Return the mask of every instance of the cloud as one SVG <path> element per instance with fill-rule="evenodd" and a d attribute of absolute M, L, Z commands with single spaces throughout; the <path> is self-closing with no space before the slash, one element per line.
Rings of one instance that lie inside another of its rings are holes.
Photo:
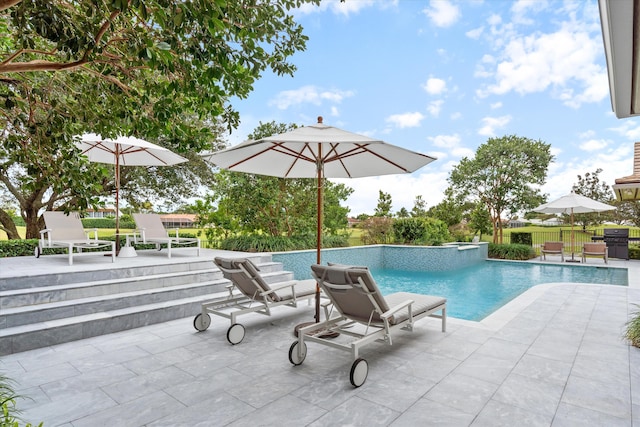
<path fill-rule="evenodd" d="M 492 109 L 496 109 L 501 108 L 503 104 L 501 103 L 503 102 L 496 102 L 491 104 L 490 103 L 490 108 Z"/>
<path fill-rule="evenodd" d="M 581 149 L 585 151 L 596 151 L 601 150 L 605 148 L 609 145 L 609 142 L 605 140 L 597 139 L 591 139 L 584 141 L 579 144 Z"/>
<path fill-rule="evenodd" d="M 422 88 L 430 95 L 437 95 L 442 93 L 446 91 L 446 81 L 442 79 L 430 77 L 425 84 L 422 85 Z"/>
<path fill-rule="evenodd" d="M 433 24 L 439 27 L 449 27 L 455 23 L 460 18 L 461 14 L 459 8 L 455 5 L 448 1 L 442 0 L 430 0 L 430 7 L 423 10 L 423 11 L 431 20 Z"/>
<path fill-rule="evenodd" d="M 483 32 L 484 32 L 484 28 L 482 25 L 481 27 L 468 31 L 464 34 L 468 37 L 472 39 L 479 39 Z"/>
<path fill-rule="evenodd" d="M 438 117 L 441 110 L 442 104 L 443 106 L 444 101 L 440 100 L 437 100 L 430 102 L 428 106 L 427 107 L 427 111 L 434 117 Z"/>
<path fill-rule="evenodd" d="M 460 136 L 457 133 L 452 135 L 438 135 L 434 137 L 428 137 L 427 139 L 432 142 L 434 146 L 442 148 L 448 148 L 455 147 L 459 145 L 461 140 Z"/>
<path fill-rule="evenodd" d="M 512 117 L 509 115 L 498 117 L 486 117 L 482 119 L 482 127 L 478 131 L 478 135 L 489 136 L 495 136 L 495 132 L 497 128 L 501 128 L 505 126 L 510 122 Z"/>
<path fill-rule="evenodd" d="M 421 121 L 425 118 L 424 115 L 419 112 L 411 112 L 413 113 L 408 113 L 392 115 L 386 118 L 385 121 L 391 123 L 399 128 L 418 127 L 420 126 Z"/>
<path fill-rule="evenodd" d="M 359 13 L 363 9 L 374 6 L 377 3 L 386 7 L 385 3 L 380 3 L 373 0 L 341 1 L 339 0 L 322 0 L 319 5 L 311 4 L 304 4 L 296 10 L 296 15 L 306 15 L 316 13 L 321 13 L 327 11 L 327 10 L 336 15 L 341 15 L 347 17 L 350 15 Z M 396 0 L 392 4 L 393 5 L 397 4 Z"/>
<path fill-rule="evenodd" d="M 268 105 L 283 110 L 295 105 L 308 104 L 321 105 L 324 101 L 328 101 L 332 103 L 339 103 L 344 99 L 354 95 L 353 91 L 324 90 L 315 86 L 309 85 L 293 90 L 283 91 L 277 94 L 275 98 L 269 101 Z"/>
<path fill-rule="evenodd" d="M 640 126 L 634 119 L 628 119 L 622 122 L 621 126 L 609 129 L 627 138 L 631 141 L 636 141 L 640 140 Z"/>
<path fill-rule="evenodd" d="M 483 86 L 477 92 L 477 96 L 502 95 L 513 91 L 522 95 L 550 90 L 552 96 L 571 108 L 577 108 L 584 103 L 599 102 L 608 96 L 608 83 L 606 69 L 600 62 L 603 55 L 603 49 L 600 31 L 588 23 L 581 22 L 572 17 L 571 20 L 561 23 L 557 31 L 549 33 L 516 34 L 512 22 L 499 28 L 497 23 L 493 30 L 494 37 L 491 41 L 498 57 L 485 55 L 476 69 L 475 76 L 492 78 L 494 82 Z M 520 14 L 537 6 L 532 2 L 520 2 L 517 9 Z"/>

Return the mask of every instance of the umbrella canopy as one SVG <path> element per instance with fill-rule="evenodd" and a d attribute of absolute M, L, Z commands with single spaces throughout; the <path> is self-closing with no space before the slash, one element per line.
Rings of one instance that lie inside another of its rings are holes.
<path fill-rule="evenodd" d="M 602 212 L 615 209 L 615 207 L 589 198 L 583 195 L 577 194 L 572 191 L 571 193 L 552 201 L 541 205 L 533 209 L 533 211 L 543 213 L 558 213 L 569 214 L 571 219 L 571 237 L 572 261 L 574 258 L 574 213 L 585 213 Z"/>
<path fill-rule="evenodd" d="M 120 166 L 165 166 L 179 164 L 188 160 L 165 148 L 135 137 L 121 136 L 115 139 L 107 139 L 95 134 L 84 134 L 76 141 L 76 145 L 91 162 L 111 164 L 115 165 L 116 197 L 116 234 L 119 234 L 119 199 L 120 177 Z"/>
<path fill-rule="evenodd" d="M 410 173 L 437 159 L 430 156 L 412 151 L 378 140 L 323 124 L 322 117 L 318 117 L 318 124 L 301 127 L 285 133 L 271 136 L 253 141 L 247 141 L 233 147 L 203 157 L 220 168 L 241 172 L 285 178 L 317 178 L 318 183 L 317 240 L 317 263 L 321 263 L 321 243 L 323 188 L 323 178 L 352 178 L 393 174 Z M 316 321 L 319 321 L 319 287 L 316 296 Z"/>

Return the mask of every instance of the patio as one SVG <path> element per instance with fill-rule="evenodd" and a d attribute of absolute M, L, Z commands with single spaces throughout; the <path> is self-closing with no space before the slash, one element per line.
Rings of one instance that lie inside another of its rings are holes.
<path fill-rule="evenodd" d="M 370 362 L 369 378 L 361 388 L 350 387 L 348 376 L 352 360 L 347 353 L 311 344 L 305 362 L 296 368 L 287 361 L 293 326 L 313 318 L 313 306 L 293 311 L 282 307 L 270 318 L 254 315 L 241 318 L 248 331 L 244 342 L 234 347 L 226 342 L 227 321 L 216 317 L 208 330 L 198 334 L 192 326 L 193 317 L 0 357 L 0 369 L 18 382 L 20 392 L 34 400 L 19 400 L 25 422 L 45 422 L 46 426 L 102 426 L 293 425 L 297 426 L 372 425 L 410 426 L 417 425 L 487 426 L 504 425 L 572 425 L 640 426 L 640 349 L 628 346 L 620 337 L 632 303 L 640 304 L 640 261 L 611 260 L 610 265 L 629 267 L 630 287 L 569 284 L 551 284 L 534 287 L 483 321 L 472 322 L 449 318 L 447 333 L 441 333 L 437 319 L 422 319 L 412 333 L 402 333 L 391 348 L 382 343 L 365 348 L 362 356 Z M 0 275 L 7 271 L 7 260 L 0 260 Z M 25 273 L 34 267 L 33 259 L 25 261 Z M 80 263 L 73 268 L 88 268 Z"/>

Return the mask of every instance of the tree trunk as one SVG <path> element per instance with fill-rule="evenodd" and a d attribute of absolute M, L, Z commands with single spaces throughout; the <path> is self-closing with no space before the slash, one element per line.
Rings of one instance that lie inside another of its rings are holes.
<path fill-rule="evenodd" d="M 9 240 L 15 240 L 21 238 L 18 233 L 17 228 L 13 220 L 7 212 L 3 210 L 0 210 L 0 225 L 1 223 L 0 229 L 6 233 Z"/>

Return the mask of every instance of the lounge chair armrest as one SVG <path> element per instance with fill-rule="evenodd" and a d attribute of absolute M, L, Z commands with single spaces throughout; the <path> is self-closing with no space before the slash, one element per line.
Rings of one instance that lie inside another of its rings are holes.
<path fill-rule="evenodd" d="M 93 233 L 93 240 L 98 240 L 98 229 L 96 228 L 94 228 L 90 230 L 85 230 L 85 232 L 87 236 L 88 239 L 91 239 L 91 233 Z"/>
<path fill-rule="evenodd" d="M 383 319 L 387 319 L 389 318 L 399 311 L 409 306 L 415 302 L 412 300 L 407 300 L 397 305 L 393 307 L 379 316 Z"/>
<path fill-rule="evenodd" d="M 50 247 L 51 244 L 51 233 L 52 229 L 47 229 L 40 230 L 41 240 L 44 244 L 45 239 L 48 243 Z"/>

